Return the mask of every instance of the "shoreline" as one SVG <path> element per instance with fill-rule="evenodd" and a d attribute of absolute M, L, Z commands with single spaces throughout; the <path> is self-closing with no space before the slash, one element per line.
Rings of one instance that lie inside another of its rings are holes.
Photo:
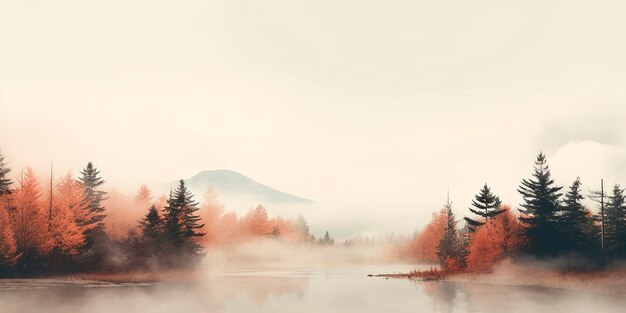
<path fill-rule="evenodd" d="M 509 265 L 501 266 L 492 272 L 488 273 L 453 273 L 440 277 L 421 277 L 413 273 L 376 274 L 367 276 L 387 279 L 391 278 L 396 279 L 407 279 L 415 281 L 440 281 L 489 284 L 516 287 L 534 287 L 558 289 L 577 291 L 588 291 L 600 294 L 616 296 L 626 296 L 626 272 L 622 271 L 578 272 L 569 272 L 565 273 L 552 269 L 546 269 L 528 268 L 516 265 Z"/>

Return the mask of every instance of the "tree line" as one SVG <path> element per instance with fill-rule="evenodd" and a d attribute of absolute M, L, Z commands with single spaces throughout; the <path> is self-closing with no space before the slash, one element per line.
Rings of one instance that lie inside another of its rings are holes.
<path fill-rule="evenodd" d="M 0 153 L 0 273 L 4 276 L 28 276 L 49 273 L 60 273 L 79 270 L 97 271 L 116 268 L 116 264 L 112 260 L 116 254 L 128 260 L 122 262 L 126 268 L 144 266 L 146 260 L 157 260 L 151 265 L 166 266 L 178 266 L 187 264 L 203 252 L 196 239 L 205 235 L 198 230 L 203 226 L 197 213 L 198 205 L 182 180 L 170 194 L 165 207 L 158 213 L 153 205 L 140 222 L 141 232 L 127 237 L 120 241 L 113 240 L 105 231 L 106 210 L 102 203 L 107 199 L 107 192 L 101 189 L 104 182 L 98 169 L 89 161 L 76 180 L 70 172 L 55 185 L 51 179 L 47 191 L 31 168 L 26 168 L 20 175 L 16 185 L 8 176 L 10 169 L 5 162 L 5 157 Z"/>
<path fill-rule="evenodd" d="M 308 224 L 301 214 L 294 221 L 277 217 L 270 218 L 262 204 L 252 208 L 246 215 L 239 217 L 233 212 L 225 212 L 214 190 L 209 188 L 201 205 L 182 179 L 170 193 L 153 201 L 150 189 L 143 184 L 131 201 L 117 192 L 107 192 L 103 187 L 105 182 L 96 166 L 89 162 L 76 178 L 70 173 L 54 181 L 51 170 L 49 183 L 43 183 L 31 168 L 27 167 L 14 180 L 9 177 L 11 170 L 5 161 L 4 155 L 0 153 L 0 277 L 18 276 L 22 277 L 79 272 L 151 271 L 192 266 L 199 261 L 209 248 L 235 244 L 260 238 L 324 245 L 332 245 L 334 241 L 327 232 L 318 240 L 310 233 Z"/>
<path fill-rule="evenodd" d="M 609 194 L 605 194 L 604 190 L 590 193 L 589 198 L 600 203 L 600 210 L 595 213 L 583 203 L 585 198 L 580 178 L 576 178 L 565 191 L 554 182 L 544 153 L 539 153 L 535 161 L 533 172 L 530 178 L 523 179 L 517 189 L 523 199 L 518 208 L 516 214 L 495 195 L 486 183 L 472 201 L 469 210 L 471 217 L 464 216 L 465 228 L 459 228 L 449 200 L 442 210 L 432 215 L 433 219 L 422 232 L 418 233 L 404 252 L 412 258 L 430 261 L 438 261 L 443 269 L 479 271 L 489 270 L 494 264 L 508 257 L 531 256 L 544 259 L 564 257 L 579 260 L 585 260 L 587 265 L 600 266 L 613 260 L 626 258 L 626 197 L 623 189 L 616 183 Z"/>

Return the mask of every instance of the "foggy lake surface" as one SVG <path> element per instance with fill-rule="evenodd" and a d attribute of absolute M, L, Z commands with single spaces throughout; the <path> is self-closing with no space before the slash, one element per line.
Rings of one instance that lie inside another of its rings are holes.
<path fill-rule="evenodd" d="M 367 274 L 405 272 L 416 266 L 397 265 L 393 266 L 370 266 L 336 267 L 280 270 L 269 268 L 230 269 L 226 271 L 208 272 L 203 279 L 193 282 L 168 282 L 144 284 L 120 284 L 96 282 L 70 282 L 58 280 L 0 280 L 0 312 L 20 313 L 25 312 L 69 313 L 74 312 L 130 312 L 134 313 L 163 312 L 338 312 L 357 313 L 406 312 L 624 312 L 626 300 L 622 298 L 600 295 L 579 291 L 530 287 L 513 287 L 497 285 L 455 282 L 421 282 L 402 279 L 386 279 L 366 276 Z"/>

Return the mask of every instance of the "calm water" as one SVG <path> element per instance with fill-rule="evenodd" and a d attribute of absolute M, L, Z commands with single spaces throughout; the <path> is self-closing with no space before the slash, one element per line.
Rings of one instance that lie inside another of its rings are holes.
<path fill-rule="evenodd" d="M 450 282 L 414 282 L 406 280 L 365 277 L 369 273 L 375 273 L 404 271 L 410 268 L 402 266 L 387 267 L 368 267 L 282 270 L 258 269 L 237 270 L 208 274 L 205 281 L 192 283 L 129 284 L 75 283 L 48 280 L 0 281 L 0 312 L 18 313 L 23 312 L 69 313 L 74 312 L 130 312 L 134 313 L 163 312 L 343 312 L 349 313 L 414 312 L 619 312 L 626 311 L 626 300 L 621 298 L 595 295 L 589 293 L 554 289 L 519 287 L 506 287 L 494 285 Z"/>

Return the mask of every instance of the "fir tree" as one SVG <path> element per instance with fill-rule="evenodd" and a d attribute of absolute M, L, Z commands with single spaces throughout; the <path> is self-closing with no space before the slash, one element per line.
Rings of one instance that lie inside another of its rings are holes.
<path fill-rule="evenodd" d="M 562 243 L 559 234 L 557 224 L 557 213 L 559 209 L 559 199 L 561 195 L 560 191 L 563 187 L 555 186 L 544 154 L 540 152 L 535 162 L 533 177 L 529 179 L 524 179 L 518 189 L 524 200 L 519 210 L 521 213 L 520 219 L 523 223 L 526 230 L 526 235 L 529 241 L 528 252 L 538 256 L 554 256 L 558 254 Z"/>
<path fill-rule="evenodd" d="M 146 215 L 140 222 L 143 237 L 149 241 L 155 242 L 162 237 L 162 230 L 163 222 L 156 207 L 153 204 Z"/>
<path fill-rule="evenodd" d="M 468 217 L 464 217 L 470 232 L 474 232 L 477 228 L 486 223 L 488 219 L 492 218 L 504 212 L 504 210 L 500 208 L 502 204 L 498 196 L 494 195 L 488 185 L 486 183 L 472 202 L 472 206 L 475 208 L 468 208 L 471 212 L 480 217 L 480 219 L 473 219 Z"/>
<path fill-rule="evenodd" d="M 320 244 L 327 245 L 334 245 L 335 242 L 334 239 L 332 239 L 328 231 L 326 231 L 324 237 L 319 239 Z"/>
<path fill-rule="evenodd" d="M 564 197 L 559 218 L 559 228 L 562 238 L 565 239 L 563 249 L 570 252 L 576 252 L 584 254 L 588 253 L 592 243 L 591 238 L 593 230 L 593 225 L 589 210 L 581 203 L 584 198 L 581 192 L 581 183 L 579 177 L 572 184 Z"/>
<path fill-rule="evenodd" d="M 448 200 L 444 206 L 445 210 L 445 228 L 443 236 L 438 245 L 436 253 L 441 266 L 444 270 L 448 270 L 448 264 L 449 260 L 454 260 L 459 261 L 462 257 L 462 244 L 458 235 L 456 227 L 456 222 L 454 214 L 452 210 L 452 203 Z"/>
<path fill-rule="evenodd" d="M 626 257 L 626 200 L 624 194 L 624 189 L 621 189 L 619 185 L 616 184 L 613 188 L 612 193 L 605 209 L 605 252 L 607 256 L 622 258 Z"/>
<path fill-rule="evenodd" d="M 10 169 L 6 164 L 4 161 L 5 157 L 0 151 L 0 197 L 6 194 L 10 194 L 11 192 L 10 186 L 12 183 L 11 179 L 7 177 L 9 172 L 10 172 Z"/>
<path fill-rule="evenodd" d="M 170 198 L 167 201 L 167 205 L 164 209 L 164 220 L 165 231 L 164 235 L 167 242 L 172 248 L 180 252 L 194 254 L 199 254 L 201 249 L 199 246 L 194 239 L 205 235 L 197 231 L 205 225 L 200 223 L 200 218 L 196 213 L 198 210 L 198 203 L 193 200 L 193 194 L 187 188 L 184 181 L 181 179 L 177 188 L 174 192 L 170 194 Z"/>
<path fill-rule="evenodd" d="M 91 213 L 91 218 L 87 221 L 85 221 L 86 226 L 95 226 L 89 228 L 94 228 L 101 231 L 104 226 L 104 222 L 103 221 L 106 216 L 104 213 L 105 209 L 102 203 L 106 198 L 106 192 L 98 189 L 100 186 L 104 184 L 105 181 L 99 176 L 100 172 L 90 161 L 85 168 L 80 172 L 81 176 L 79 179 L 85 190 L 86 196 L 86 201 L 88 205 L 88 208 Z"/>

